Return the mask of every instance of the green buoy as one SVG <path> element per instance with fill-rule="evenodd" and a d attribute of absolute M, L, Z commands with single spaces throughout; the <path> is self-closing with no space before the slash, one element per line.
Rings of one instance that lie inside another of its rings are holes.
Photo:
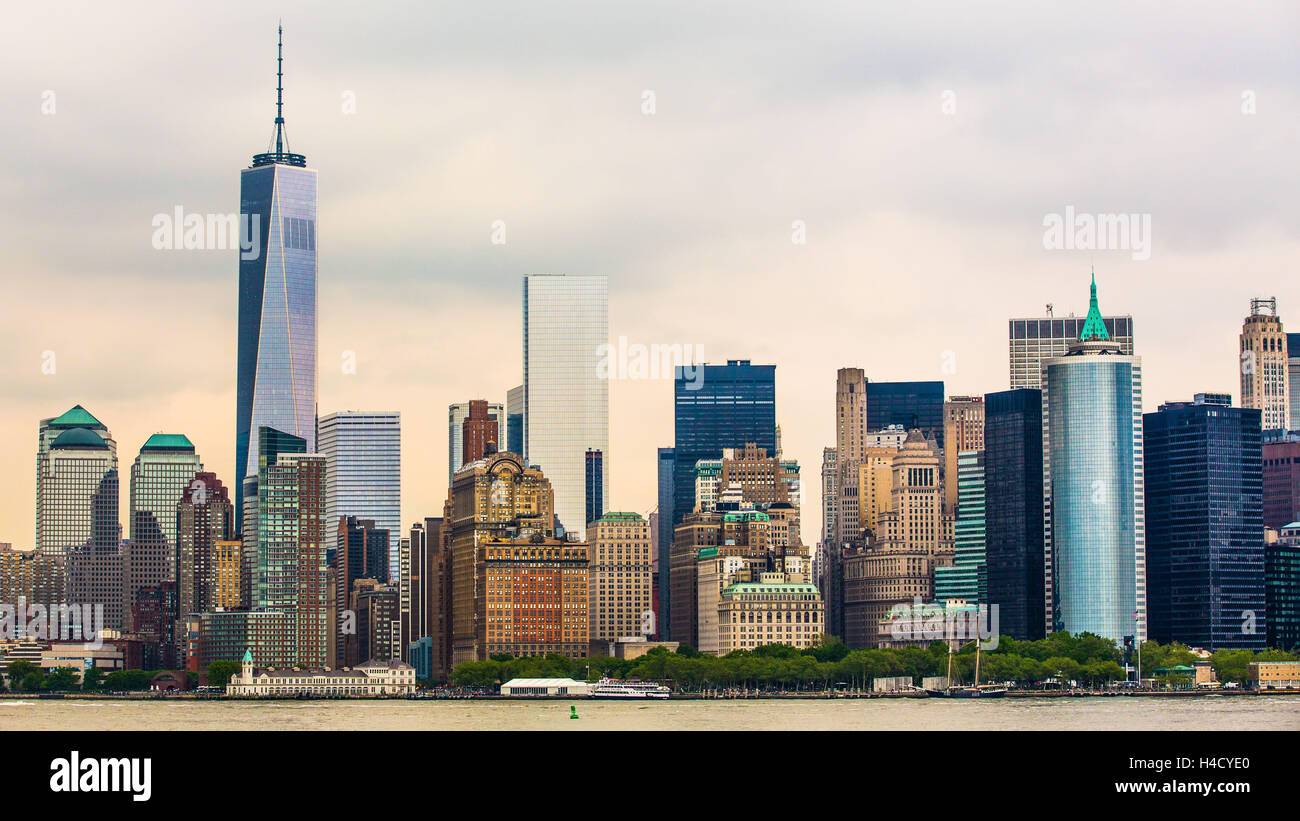
<path fill-rule="evenodd" d="M 572 720 L 580 719 L 577 713 L 575 705 L 571 705 L 571 715 L 568 717 Z"/>

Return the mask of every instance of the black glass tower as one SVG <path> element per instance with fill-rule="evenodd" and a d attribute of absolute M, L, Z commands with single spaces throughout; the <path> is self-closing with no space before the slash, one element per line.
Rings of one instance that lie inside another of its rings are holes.
<path fill-rule="evenodd" d="M 907 429 L 918 427 L 925 435 L 927 440 L 941 450 L 943 446 L 943 419 L 944 385 L 942 381 L 898 382 L 869 382 L 865 383 L 866 395 L 866 422 L 868 431 L 876 431 L 892 425 L 900 425 Z"/>

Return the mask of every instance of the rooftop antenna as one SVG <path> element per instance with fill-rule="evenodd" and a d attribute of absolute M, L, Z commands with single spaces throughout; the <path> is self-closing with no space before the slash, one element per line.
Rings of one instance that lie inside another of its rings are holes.
<path fill-rule="evenodd" d="M 283 107 L 283 27 L 281 21 L 277 28 L 277 61 L 276 116 L 274 120 L 273 151 L 269 147 L 266 153 L 254 155 L 252 167 L 277 164 L 284 164 L 302 167 L 306 167 L 306 159 L 304 155 L 292 153 L 287 144 L 287 133 L 284 126 Z"/>

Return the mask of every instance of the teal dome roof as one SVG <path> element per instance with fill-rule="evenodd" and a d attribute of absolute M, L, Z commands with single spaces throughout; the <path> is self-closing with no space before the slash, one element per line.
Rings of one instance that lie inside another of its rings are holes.
<path fill-rule="evenodd" d="M 51 443 L 50 448 L 80 448 L 107 449 L 107 445 L 101 437 L 93 431 L 83 428 L 73 428 L 63 432 Z"/>

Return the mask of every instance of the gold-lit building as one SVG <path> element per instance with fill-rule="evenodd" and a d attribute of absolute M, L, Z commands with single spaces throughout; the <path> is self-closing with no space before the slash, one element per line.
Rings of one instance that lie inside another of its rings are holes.
<path fill-rule="evenodd" d="M 241 568 L 242 540 L 219 540 L 214 543 L 213 566 L 214 583 L 212 604 L 214 608 L 227 609 L 235 609 L 240 606 L 241 596 Z"/>
<path fill-rule="evenodd" d="M 643 614 L 652 609 L 652 555 L 649 523 L 637 513 L 609 512 L 588 526 L 587 532 L 590 555 L 588 569 L 590 640 L 611 640 L 642 635 Z"/>
<path fill-rule="evenodd" d="M 513 539 L 489 539 L 481 544 L 484 595 L 478 598 L 476 622 L 483 632 L 475 643 L 482 648 L 480 661 L 502 652 L 517 657 L 556 653 L 572 657 L 586 657 L 589 641 L 588 547 L 585 543 L 565 541 L 534 534 L 528 537 Z"/>
<path fill-rule="evenodd" d="M 949 514 L 955 516 L 957 508 L 957 469 L 959 452 L 984 450 L 984 428 L 985 414 L 983 396 L 952 396 L 943 405 L 944 447 L 944 469 L 943 473 L 945 497 L 944 510 Z"/>

